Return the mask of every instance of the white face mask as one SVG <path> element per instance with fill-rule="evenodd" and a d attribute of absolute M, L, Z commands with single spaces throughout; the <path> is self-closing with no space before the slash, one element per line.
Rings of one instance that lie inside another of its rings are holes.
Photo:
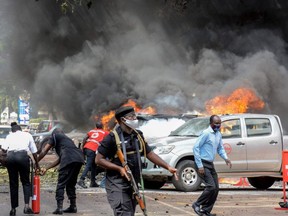
<path fill-rule="evenodd" d="M 125 121 L 124 123 L 129 127 L 133 129 L 135 129 L 139 127 L 139 123 L 137 119 L 133 120 L 125 119 L 124 117 Z"/>

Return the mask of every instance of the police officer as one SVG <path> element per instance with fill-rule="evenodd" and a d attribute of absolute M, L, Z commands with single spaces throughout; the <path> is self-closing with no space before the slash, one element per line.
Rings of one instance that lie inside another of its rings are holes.
<path fill-rule="evenodd" d="M 105 137 L 98 149 L 98 152 L 96 156 L 96 164 L 106 169 L 106 186 L 107 198 L 113 211 L 115 216 L 132 216 L 135 214 L 135 210 L 137 203 L 133 196 L 133 192 L 130 184 L 127 178 L 125 169 L 123 168 L 119 159 L 116 155 L 117 147 L 115 136 L 118 135 L 121 141 L 121 146 L 123 154 L 126 158 L 127 163 L 131 170 L 136 182 L 140 182 L 141 160 L 140 156 L 146 155 L 148 159 L 157 165 L 167 169 L 172 173 L 176 173 L 176 169 L 170 166 L 151 150 L 151 149 L 145 141 L 141 131 L 137 130 L 135 134 L 135 130 L 138 126 L 138 121 L 133 107 L 120 107 L 115 113 L 115 117 L 119 125 L 115 127 L 117 134 L 111 133 Z M 139 138 L 137 134 L 140 134 L 141 138 Z M 105 158 L 111 159 L 109 161 Z"/>
<path fill-rule="evenodd" d="M 84 163 L 84 157 L 82 151 L 78 148 L 76 146 L 72 140 L 64 134 L 64 133 L 60 128 L 56 128 L 53 132 L 48 142 L 38 157 L 39 161 L 45 156 L 52 147 L 54 147 L 57 155 L 58 155 L 58 159 L 50 164 L 48 164 L 46 168 L 40 170 L 43 176 L 47 170 L 58 165 L 59 164 L 58 174 L 58 178 L 55 197 L 57 202 L 57 207 L 53 214 L 63 214 L 63 212 L 72 213 L 77 213 L 76 200 L 76 190 L 75 186 L 77 182 L 77 178 L 81 168 Z M 68 198 L 70 201 L 70 206 L 63 211 L 63 207 L 64 193 L 65 187 Z"/>
<path fill-rule="evenodd" d="M 7 166 L 9 177 L 10 194 L 11 202 L 11 207 L 10 216 L 16 216 L 16 207 L 18 207 L 18 202 L 19 174 L 23 189 L 25 206 L 24 209 L 24 214 L 33 214 L 33 210 L 29 207 L 29 203 L 31 194 L 31 184 L 29 176 L 30 174 L 30 158 L 28 154 L 29 150 L 32 154 L 35 162 L 35 166 L 38 171 L 39 167 L 37 157 L 37 148 L 31 134 L 26 132 L 22 132 L 21 128 L 16 122 L 12 122 L 11 127 L 12 132 L 7 136 L 3 144 L 2 149 L 7 151 Z"/>

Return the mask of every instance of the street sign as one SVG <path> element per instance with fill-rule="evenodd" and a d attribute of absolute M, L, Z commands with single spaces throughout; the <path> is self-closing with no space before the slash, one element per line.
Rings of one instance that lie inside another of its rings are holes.
<path fill-rule="evenodd" d="M 18 120 L 19 124 L 29 124 L 30 116 L 30 111 L 29 102 L 24 100 L 21 100 L 19 97 L 18 102 Z"/>

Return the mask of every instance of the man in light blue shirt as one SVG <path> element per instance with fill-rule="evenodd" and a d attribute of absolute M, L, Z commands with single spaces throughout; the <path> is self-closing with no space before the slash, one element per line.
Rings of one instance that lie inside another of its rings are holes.
<path fill-rule="evenodd" d="M 219 189 L 218 176 L 214 166 L 213 162 L 217 153 L 223 158 L 228 166 L 232 166 L 231 162 L 228 158 L 223 146 L 222 137 L 221 132 L 220 134 L 221 121 L 220 117 L 216 115 L 212 115 L 210 118 L 210 126 L 205 130 L 201 134 L 198 138 L 193 148 L 195 160 L 198 170 L 199 175 L 202 179 L 205 185 L 205 188 L 203 192 L 197 200 L 197 201 L 192 204 L 192 207 L 197 215 L 204 216 L 212 216 L 216 214 L 211 214 L 212 209 L 216 201 L 218 195 Z"/>

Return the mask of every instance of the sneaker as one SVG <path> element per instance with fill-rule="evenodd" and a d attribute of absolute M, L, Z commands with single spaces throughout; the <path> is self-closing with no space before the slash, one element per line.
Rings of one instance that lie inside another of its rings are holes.
<path fill-rule="evenodd" d="M 85 184 L 84 180 L 79 180 L 77 184 L 83 188 L 87 188 L 87 186 Z"/>

